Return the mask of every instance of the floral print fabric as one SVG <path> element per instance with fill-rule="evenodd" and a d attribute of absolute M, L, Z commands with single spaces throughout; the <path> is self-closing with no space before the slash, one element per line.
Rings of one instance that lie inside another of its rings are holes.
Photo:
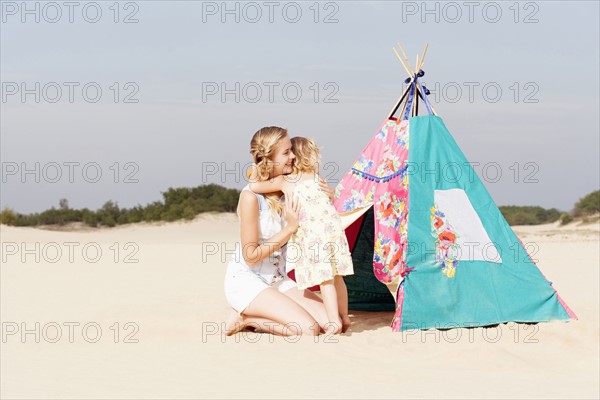
<path fill-rule="evenodd" d="M 320 190 L 318 183 L 310 179 L 297 184 L 294 192 L 300 206 L 298 231 L 290 239 L 287 246 L 287 256 L 286 263 L 288 272 L 294 269 L 298 289 L 302 290 L 332 279 L 336 275 L 350 275 L 354 273 L 351 255 L 340 217 L 326 194 Z"/>
<path fill-rule="evenodd" d="M 338 212 L 349 212 L 373 205 L 375 221 L 373 268 L 376 277 L 385 284 L 395 282 L 407 272 L 406 259 L 408 208 L 408 184 L 407 165 L 409 142 L 409 121 L 390 120 L 386 121 L 355 162 L 350 172 L 346 174 L 336 188 L 335 193 L 334 204 Z"/>

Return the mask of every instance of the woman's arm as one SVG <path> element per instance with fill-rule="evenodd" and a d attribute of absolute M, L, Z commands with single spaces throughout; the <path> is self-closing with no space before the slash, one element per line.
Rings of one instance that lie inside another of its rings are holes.
<path fill-rule="evenodd" d="M 256 265 L 282 247 L 289 239 L 291 235 L 297 231 L 298 227 L 298 216 L 297 204 L 290 201 L 286 200 L 286 226 L 278 233 L 261 244 L 258 243 L 259 235 L 259 207 L 258 200 L 253 193 L 246 191 L 241 191 L 239 205 L 242 255 L 247 265 L 251 267 Z"/>

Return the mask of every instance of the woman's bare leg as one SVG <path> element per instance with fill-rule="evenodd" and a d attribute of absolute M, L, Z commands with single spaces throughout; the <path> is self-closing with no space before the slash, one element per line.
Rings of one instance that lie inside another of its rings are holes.
<path fill-rule="evenodd" d="M 236 316 L 232 316 L 226 325 L 226 333 L 228 337 L 239 332 L 250 329 L 255 332 L 262 333 L 267 333 L 280 336 L 289 336 L 295 334 L 292 330 L 284 325 L 265 318 L 248 316 L 243 315 L 241 316 L 233 310 L 232 311 Z"/>
<path fill-rule="evenodd" d="M 336 334 L 340 333 L 342 329 L 342 322 L 340 318 L 339 312 L 338 301 L 335 287 L 332 280 L 328 280 L 320 284 L 321 293 L 327 314 L 328 320 L 329 322 L 327 327 L 326 332 Z"/>
<path fill-rule="evenodd" d="M 319 325 L 309 312 L 289 297 L 275 289 L 268 288 L 259 293 L 259 294 L 242 313 L 243 320 L 249 323 L 253 321 L 260 332 L 269 332 L 276 331 L 288 336 L 299 335 L 319 335 L 320 331 Z"/>
<path fill-rule="evenodd" d="M 308 289 L 300 290 L 295 287 L 294 288 L 287 290 L 284 294 L 292 299 L 310 313 L 313 318 L 317 321 L 324 333 L 329 321 L 325 307 L 322 299 L 314 293 Z"/>
<path fill-rule="evenodd" d="M 265 318 L 248 316 L 243 314 L 239 315 L 235 310 L 231 309 L 230 314 L 227 319 L 225 328 L 227 337 L 233 335 L 246 329 L 251 329 L 256 332 L 267 333 L 283 336 L 290 335 L 291 333 L 289 329 L 283 325 Z"/>
<path fill-rule="evenodd" d="M 243 322 L 243 317 L 236 312 L 233 308 L 231 308 L 227 320 L 225 324 L 226 336 L 230 336 L 244 329 Z"/>
<path fill-rule="evenodd" d="M 334 285 L 336 289 L 338 304 L 339 312 L 342 322 L 342 333 L 346 332 L 349 327 L 350 327 L 351 323 L 350 319 L 348 315 L 348 297 L 347 288 L 344 281 L 343 276 L 337 275 L 334 278 Z"/>

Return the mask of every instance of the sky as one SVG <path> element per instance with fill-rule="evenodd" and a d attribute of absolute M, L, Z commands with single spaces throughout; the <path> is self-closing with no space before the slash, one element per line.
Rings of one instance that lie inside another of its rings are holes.
<path fill-rule="evenodd" d="M 109 199 L 126 208 L 163 199 L 161 193 L 172 187 L 192 187 L 212 183 L 239 189 L 243 188 L 251 137 L 260 127 L 275 125 L 287 128 L 291 136 L 311 136 L 322 150 L 322 174 L 334 186 L 348 170 L 384 120 L 402 92 L 407 75 L 391 48 L 401 43 L 412 64 L 428 42 L 423 81 L 431 91 L 429 99 L 498 205 L 535 205 L 569 211 L 578 199 L 599 188 L 599 75 L 599 3 L 595 1 L 464 2 L 262 1 L 254 2 L 168 1 L 24 2 L 2 1 L 0 33 L 0 135 L 2 175 L 0 205 L 22 213 L 43 211 L 68 198 L 70 207 L 98 209 Z"/>

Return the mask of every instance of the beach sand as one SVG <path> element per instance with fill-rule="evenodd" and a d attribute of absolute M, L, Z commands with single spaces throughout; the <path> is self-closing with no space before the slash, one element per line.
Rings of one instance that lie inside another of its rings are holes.
<path fill-rule="evenodd" d="M 353 323 L 350 335 L 283 338 L 264 334 L 244 333 L 225 338 L 222 325 L 229 312 L 223 291 L 223 280 L 227 261 L 238 237 L 238 218 L 232 214 L 204 214 L 189 222 L 126 225 L 113 228 L 52 230 L 2 226 L 1 307 L 1 398 L 104 398 L 330 398 L 599 398 L 599 297 L 600 231 L 598 223 L 514 227 L 520 239 L 534 248 L 538 266 L 578 316 L 579 321 L 542 323 L 531 326 L 511 323 L 492 328 L 416 331 L 394 334 L 388 326 L 393 313 L 351 312 Z"/>

